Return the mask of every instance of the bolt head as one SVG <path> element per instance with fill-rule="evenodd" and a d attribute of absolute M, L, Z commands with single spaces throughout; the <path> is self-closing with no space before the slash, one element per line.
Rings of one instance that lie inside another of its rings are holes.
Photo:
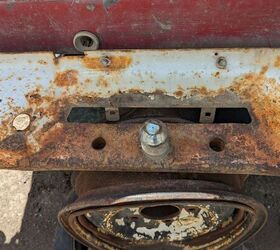
<path fill-rule="evenodd" d="M 149 122 L 147 123 L 145 128 L 148 134 L 151 135 L 155 135 L 159 133 L 161 128 L 159 124 L 156 123 L 151 121 L 152 122 Z"/>
<path fill-rule="evenodd" d="M 111 63 L 111 61 L 109 57 L 105 56 L 101 57 L 100 61 L 103 66 L 105 67 L 109 67 Z"/>
<path fill-rule="evenodd" d="M 29 126 L 31 122 L 30 116 L 27 114 L 19 114 L 19 115 L 15 117 L 12 124 L 14 128 L 18 131 L 22 131 L 27 129 Z"/>
<path fill-rule="evenodd" d="M 161 121 L 159 120 L 149 120 L 141 127 L 140 132 L 140 139 L 141 147 L 146 156 L 153 160 L 157 161 L 162 159 L 167 156 L 171 149 L 170 142 L 166 125 Z"/>
<path fill-rule="evenodd" d="M 225 57 L 219 57 L 218 59 L 217 57 L 216 66 L 221 69 L 226 69 L 227 65 L 227 61 Z"/>
<path fill-rule="evenodd" d="M 158 146 L 162 144 L 166 141 L 167 137 L 167 130 L 165 124 L 164 125 L 161 121 L 155 120 L 148 120 L 141 129 L 140 131 L 141 139 L 141 143 L 153 147 Z"/>

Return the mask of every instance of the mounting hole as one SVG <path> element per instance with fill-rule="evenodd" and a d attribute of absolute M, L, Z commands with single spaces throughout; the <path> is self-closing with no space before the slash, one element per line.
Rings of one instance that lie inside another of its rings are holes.
<path fill-rule="evenodd" d="M 92 148 L 96 150 L 101 150 L 105 148 L 106 144 L 106 142 L 104 138 L 100 137 L 96 138 L 92 143 Z"/>
<path fill-rule="evenodd" d="M 99 46 L 99 41 L 98 37 L 94 34 L 90 32 L 86 31 L 81 31 L 76 34 L 73 39 L 73 44 L 76 49 L 81 52 L 95 50 L 97 50 Z"/>
<path fill-rule="evenodd" d="M 209 144 L 209 146 L 212 150 L 216 152 L 220 152 L 224 150 L 225 146 L 225 142 L 221 139 L 219 138 L 215 138 L 211 140 Z"/>
<path fill-rule="evenodd" d="M 178 207 L 170 205 L 159 205 L 161 206 L 156 206 L 146 207 L 141 210 L 140 213 L 143 217 L 150 219 L 159 220 L 167 220 L 176 216 L 180 213 L 180 209 Z"/>
<path fill-rule="evenodd" d="M 218 52 L 214 52 L 216 53 L 213 55 L 218 56 Z"/>

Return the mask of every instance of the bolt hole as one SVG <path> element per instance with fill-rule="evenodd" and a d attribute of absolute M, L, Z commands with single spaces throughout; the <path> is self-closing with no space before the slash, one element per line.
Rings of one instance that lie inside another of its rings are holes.
<path fill-rule="evenodd" d="M 95 34 L 85 31 L 80 31 L 82 32 L 78 32 L 74 37 L 73 42 L 74 46 L 78 51 L 83 52 L 89 50 L 94 50 L 98 49 L 99 45 L 99 40 Z"/>
<path fill-rule="evenodd" d="M 214 52 L 216 53 L 213 55 L 218 56 L 218 52 Z"/>
<path fill-rule="evenodd" d="M 220 152 L 224 150 L 225 146 L 225 142 L 221 139 L 219 138 L 215 138 L 211 140 L 209 144 L 209 146 L 212 150 L 216 152 Z"/>
<path fill-rule="evenodd" d="M 87 36 L 82 36 L 78 39 L 80 39 L 80 42 L 82 46 L 88 48 L 92 46 L 93 45 L 93 41 L 92 38 L 91 38 Z"/>
<path fill-rule="evenodd" d="M 106 147 L 106 142 L 104 138 L 100 137 L 96 138 L 92 143 L 92 145 L 93 149 L 97 150 L 101 150 L 104 149 L 105 145 Z"/>
<path fill-rule="evenodd" d="M 140 214 L 146 218 L 150 219 L 159 220 L 167 220 L 176 216 L 180 213 L 180 209 L 175 206 L 169 205 L 160 205 L 162 206 L 157 206 L 147 207 L 143 208 L 140 212 Z"/>
<path fill-rule="evenodd" d="M 211 115 L 211 113 L 210 112 L 206 112 L 205 115 L 205 116 L 210 117 Z"/>

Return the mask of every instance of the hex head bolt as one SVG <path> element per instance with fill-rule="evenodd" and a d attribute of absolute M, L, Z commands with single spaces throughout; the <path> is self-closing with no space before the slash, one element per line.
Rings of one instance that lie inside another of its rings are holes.
<path fill-rule="evenodd" d="M 158 161 L 164 159 L 168 154 L 171 150 L 171 148 L 166 125 L 162 122 L 158 120 L 149 120 L 141 127 L 140 132 L 140 140 L 142 149 L 146 155 L 147 156 L 152 159 Z"/>

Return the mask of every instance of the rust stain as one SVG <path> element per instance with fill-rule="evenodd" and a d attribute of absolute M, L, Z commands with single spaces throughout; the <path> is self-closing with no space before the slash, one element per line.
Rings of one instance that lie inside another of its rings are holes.
<path fill-rule="evenodd" d="M 184 95 L 184 89 L 180 86 L 179 85 L 177 89 L 174 93 L 174 95 L 179 98 L 183 97 Z"/>
<path fill-rule="evenodd" d="M 274 67 L 279 68 L 280 66 L 280 56 L 277 56 L 275 62 L 274 63 Z"/>
<path fill-rule="evenodd" d="M 38 92 L 40 91 L 37 90 L 33 92 L 27 95 L 26 94 L 26 99 L 27 99 L 30 105 L 34 104 L 39 106 L 40 105 L 42 104 L 43 100 L 41 96 Z"/>
<path fill-rule="evenodd" d="M 68 71 L 61 72 L 56 74 L 55 79 L 54 81 L 57 86 L 63 87 L 77 85 L 78 83 L 78 71 L 74 70 L 66 70 Z"/>
<path fill-rule="evenodd" d="M 110 64 L 108 67 L 103 66 L 103 65 L 100 61 L 101 58 L 99 57 L 92 57 L 86 56 L 82 59 L 83 61 L 83 63 L 87 68 L 100 71 L 119 71 L 128 68 L 132 61 L 132 58 L 127 56 L 114 56 L 108 57 L 111 63 Z"/>
<path fill-rule="evenodd" d="M 244 151 L 245 146 L 253 152 L 249 157 L 242 152 L 235 148 L 236 156 L 245 161 L 252 163 L 262 160 L 266 163 L 272 165 L 278 164 L 280 151 L 280 101 L 278 96 L 280 92 L 280 88 L 279 84 L 276 80 L 265 75 L 268 70 L 268 66 L 263 66 L 261 70 L 257 73 L 248 73 L 236 79 L 229 87 L 216 90 L 212 90 L 205 87 L 193 87 L 185 90 L 179 85 L 174 93 L 175 97 L 181 97 L 189 93 L 195 97 L 210 98 L 225 94 L 227 92 L 233 94 L 249 105 L 257 121 L 257 125 L 254 124 L 254 135 L 245 133 L 242 141 L 240 141 L 240 148 Z M 33 113 L 41 112 L 46 116 L 51 116 L 51 122 L 43 129 L 38 132 L 38 139 L 41 148 L 53 142 L 58 141 L 58 137 L 62 139 L 62 127 L 51 128 L 58 122 L 61 117 L 58 110 L 65 112 L 66 108 L 69 103 L 81 102 L 82 98 L 87 103 L 92 103 L 98 99 L 98 94 L 94 93 L 87 94 L 90 96 L 80 96 L 78 92 L 76 96 L 66 96 L 58 101 L 51 97 L 44 96 L 39 89 L 34 90 L 36 91 L 31 92 L 26 96 L 30 109 L 34 108 Z M 78 84 L 78 72 L 74 70 L 62 71 L 56 75 L 55 82 L 56 86 L 70 86 Z M 10 164 L 16 164 L 17 159 L 17 155 L 13 155 L 9 152 L 2 152 L 0 149 L 0 161 L 5 161 Z M 97 87 L 107 88 L 110 84 L 102 77 L 98 79 Z M 123 68 L 123 63 L 121 67 L 115 60 L 115 66 L 113 62 L 109 68 L 103 68 L 99 70 L 107 71 L 111 66 L 115 70 Z M 0 138 L 6 136 L 9 130 L 2 121 L 3 134 L 0 130 Z M 141 88 L 133 88 L 127 91 L 132 94 L 144 93 Z M 152 94 L 163 95 L 167 94 L 164 88 L 162 89 L 156 89 Z M 190 162 L 193 158 L 188 159 L 184 154 L 181 160 L 182 163 Z M 186 145 L 181 142 L 179 143 L 186 148 L 191 145 L 192 140 L 188 139 Z M 15 108 L 12 98 L 8 103 L 11 109 Z M 193 141 L 194 154 L 198 152 L 195 148 L 196 140 Z M 84 83 L 92 83 L 92 79 L 86 79 Z M 101 66 L 98 57 L 98 67 Z M 177 156 L 176 160 L 177 162 L 181 159 Z M 138 149 L 135 149 L 136 155 Z M 100 132 L 104 131 L 100 128 Z M 229 130 L 228 134 L 232 133 Z"/>
<path fill-rule="evenodd" d="M 43 60 L 39 60 L 38 63 L 42 65 L 47 65 L 47 62 Z"/>
<path fill-rule="evenodd" d="M 53 60 L 54 65 L 58 65 L 59 63 L 59 58 L 58 57 L 54 57 Z"/>
<path fill-rule="evenodd" d="M 220 76 L 220 72 L 216 71 L 218 72 L 213 73 L 213 76 L 219 78 Z"/>
<path fill-rule="evenodd" d="M 260 76 L 261 75 L 267 74 L 266 73 L 268 70 L 268 66 L 266 65 L 267 66 L 263 66 L 260 72 Z"/>
<path fill-rule="evenodd" d="M 99 77 L 97 81 L 97 85 L 98 87 L 105 88 L 109 87 L 109 83 L 107 81 L 104 77 Z"/>
<path fill-rule="evenodd" d="M 46 132 L 47 133 L 42 133 L 42 134 L 39 139 L 40 141 L 41 146 L 43 147 L 53 142 L 63 141 L 63 139 L 62 139 L 65 135 L 65 134 L 63 130 L 63 124 L 59 123 L 58 123 L 53 126 L 50 127 Z"/>
<path fill-rule="evenodd" d="M 85 82 L 87 84 L 91 84 L 92 82 L 92 80 L 90 79 L 86 79 Z"/>
<path fill-rule="evenodd" d="M 184 92 L 180 90 L 176 90 L 178 91 L 174 92 L 174 95 L 177 97 L 182 97 L 184 94 Z"/>
<path fill-rule="evenodd" d="M 9 165 L 7 166 L 15 167 L 18 161 L 22 159 L 27 155 L 24 154 L 26 153 L 22 151 L 4 150 L 0 149 L 0 162 L 4 162 L 6 166 Z"/>
<path fill-rule="evenodd" d="M 152 94 L 158 95 L 162 95 L 166 94 L 166 91 L 161 89 L 156 89 Z"/>
<path fill-rule="evenodd" d="M 280 152 L 280 107 L 277 102 L 278 98 L 278 94 L 280 91 L 279 85 L 274 78 L 267 78 L 263 75 L 267 69 L 265 67 L 260 74 L 247 74 L 244 78 L 237 80 L 231 88 L 234 92 L 241 96 L 251 104 L 253 112 L 259 122 L 259 126 L 258 131 L 264 135 L 257 137 L 264 139 L 262 144 L 266 143 L 268 147 L 276 151 Z"/>
<path fill-rule="evenodd" d="M 204 86 L 201 87 L 194 87 L 190 89 L 189 88 L 190 94 L 190 96 L 195 96 L 208 97 L 206 96 L 210 97 L 214 97 L 218 95 L 223 94 L 225 91 L 224 87 L 217 90 L 218 91 L 210 90 Z"/>
<path fill-rule="evenodd" d="M 141 93 L 141 89 L 137 88 L 133 88 L 129 89 L 128 93 L 134 94 L 138 94 Z"/>
<path fill-rule="evenodd" d="M 4 118 L 0 123 L 1 128 L 0 131 L 0 140 L 3 140 L 6 136 L 9 130 L 9 127 L 11 127 L 11 123 L 12 119 L 13 118 L 9 117 L 8 118 L 4 120 Z"/>

